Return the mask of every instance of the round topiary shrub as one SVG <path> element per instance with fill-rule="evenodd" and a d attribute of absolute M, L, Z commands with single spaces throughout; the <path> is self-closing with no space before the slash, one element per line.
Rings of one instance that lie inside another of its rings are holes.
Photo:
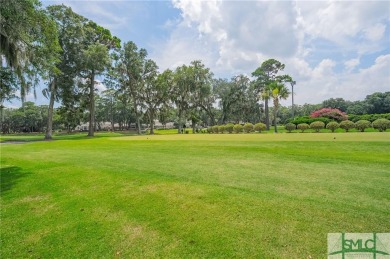
<path fill-rule="evenodd" d="M 316 131 L 314 132 L 318 132 L 325 127 L 325 123 L 320 121 L 314 121 L 316 122 L 312 122 L 310 125 L 310 128 L 314 130 Z"/>
<path fill-rule="evenodd" d="M 208 127 L 207 130 L 207 132 L 211 134 L 212 132 L 213 134 L 213 128 L 212 127 Z"/>
<path fill-rule="evenodd" d="M 251 123 L 246 123 L 243 127 L 245 132 L 248 133 L 252 132 L 254 128 L 254 125 Z"/>
<path fill-rule="evenodd" d="M 296 125 L 292 123 L 288 123 L 285 125 L 285 129 L 290 133 L 291 133 L 291 131 L 296 129 Z"/>
<path fill-rule="evenodd" d="M 230 124 L 225 125 L 225 129 L 228 133 L 232 133 L 233 131 L 234 124 L 228 123 Z"/>
<path fill-rule="evenodd" d="M 334 120 L 333 122 L 329 122 L 326 126 L 326 128 L 332 131 L 333 132 L 341 126 L 336 122 Z"/>
<path fill-rule="evenodd" d="M 353 122 L 349 120 L 344 120 L 346 121 L 342 121 L 340 124 L 340 128 L 344 129 L 347 132 L 351 129 L 355 128 L 355 123 L 353 123 Z"/>
<path fill-rule="evenodd" d="M 377 129 L 381 132 L 386 131 L 389 127 L 390 129 L 390 120 L 386 119 L 379 119 L 375 120 L 372 124 L 372 126 L 376 129 Z"/>
<path fill-rule="evenodd" d="M 219 131 L 219 127 L 220 126 L 216 125 L 212 127 L 213 131 L 213 133 L 218 133 Z"/>
<path fill-rule="evenodd" d="M 254 125 L 254 130 L 259 132 L 260 133 L 266 129 L 266 125 L 263 123 L 258 123 Z"/>
<path fill-rule="evenodd" d="M 310 128 L 310 126 L 306 123 L 302 123 L 297 125 L 297 129 L 301 130 L 302 133 L 306 130 Z"/>
<path fill-rule="evenodd" d="M 242 132 L 243 128 L 243 126 L 239 124 L 235 124 L 237 125 L 234 125 L 233 129 L 235 133 L 239 133 Z"/>
<path fill-rule="evenodd" d="M 364 130 L 371 127 L 371 122 L 367 120 L 360 120 L 355 123 L 355 128 L 362 132 L 366 131 Z"/>
<path fill-rule="evenodd" d="M 224 133 L 225 129 L 225 126 L 224 125 L 220 125 L 219 127 L 218 125 L 218 132 L 220 133 Z"/>

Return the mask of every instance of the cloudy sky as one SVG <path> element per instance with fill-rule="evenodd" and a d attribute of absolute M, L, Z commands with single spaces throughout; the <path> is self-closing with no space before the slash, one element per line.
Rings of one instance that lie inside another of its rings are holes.
<path fill-rule="evenodd" d="M 296 104 L 318 103 L 326 99 L 340 97 L 349 100 L 359 100 L 376 91 L 390 91 L 390 1 L 216 1 L 212 0 L 204 1 L 179 0 L 165 1 L 134 1 L 130 0 L 114 1 L 102 0 L 88 1 L 53 0 L 43 1 L 44 6 L 62 3 L 71 7 L 76 12 L 111 30 L 112 34 L 117 36 L 123 41 L 133 41 L 139 46 L 147 49 L 150 57 L 156 61 L 161 70 L 176 67 L 199 58 L 212 70 L 216 77 L 228 78 L 241 73 L 249 75 L 266 59 L 275 58 L 286 65 L 285 73 L 290 74 L 297 83 L 294 88 Z"/>

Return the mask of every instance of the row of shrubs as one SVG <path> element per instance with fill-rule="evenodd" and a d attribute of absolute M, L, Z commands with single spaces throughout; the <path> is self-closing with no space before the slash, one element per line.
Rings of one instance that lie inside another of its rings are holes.
<path fill-rule="evenodd" d="M 258 123 L 254 125 L 251 123 L 247 123 L 243 125 L 239 124 L 234 124 L 218 125 L 212 126 L 207 128 L 207 132 L 210 133 L 225 133 L 223 132 L 232 133 L 240 133 L 244 131 L 244 132 L 249 133 L 255 131 L 256 131 L 260 132 L 265 130 L 266 129 L 266 125 L 262 123 Z"/>
<path fill-rule="evenodd" d="M 370 123 L 375 121 L 379 119 L 385 119 L 390 120 L 390 113 L 385 113 L 387 114 L 374 114 L 354 115 L 348 115 L 348 119 L 353 122 L 356 122 L 362 120 L 366 120 L 370 122 Z M 296 125 L 305 123 L 310 125 L 312 123 L 316 121 L 321 121 L 327 124 L 335 120 L 332 119 L 327 117 L 315 117 L 315 118 L 308 116 L 301 116 L 293 119 L 290 119 L 288 122 Z"/>
<path fill-rule="evenodd" d="M 385 131 L 390 127 L 390 120 L 386 119 L 378 119 L 373 122 L 366 120 L 360 120 L 355 123 L 355 122 L 348 120 L 343 121 L 339 123 L 334 121 L 332 121 L 326 124 L 321 121 L 315 121 L 309 124 L 305 123 L 301 123 L 297 125 L 293 123 L 287 123 L 284 128 L 289 132 L 297 129 L 303 132 L 306 130 L 311 129 L 317 132 L 325 128 L 330 130 L 333 132 L 339 128 L 343 129 L 347 132 L 352 129 L 356 129 L 363 132 L 368 128 L 372 127 L 380 131 L 380 132 Z M 243 125 L 239 124 L 216 125 L 207 128 L 207 133 L 239 133 L 243 132 L 250 133 L 255 131 L 260 132 L 266 130 L 266 125 L 263 123 L 258 123 L 254 125 L 251 123 L 247 123 Z"/>
<path fill-rule="evenodd" d="M 315 121 L 310 124 L 303 123 L 296 125 L 292 123 L 287 123 L 284 128 L 289 132 L 296 129 L 301 130 L 301 133 L 310 128 L 316 131 L 314 132 L 319 132 L 320 130 L 325 128 L 330 130 L 333 132 L 339 128 L 344 129 L 347 133 L 351 129 L 356 129 L 364 133 L 365 129 L 373 127 L 381 132 L 386 131 L 390 126 L 390 120 L 386 119 L 378 119 L 372 122 L 365 120 L 360 120 L 355 122 L 348 120 L 343 121 L 339 123 L 334 121 L 327 123 L 325 127 L 325 122 L 319 121 Z"/>

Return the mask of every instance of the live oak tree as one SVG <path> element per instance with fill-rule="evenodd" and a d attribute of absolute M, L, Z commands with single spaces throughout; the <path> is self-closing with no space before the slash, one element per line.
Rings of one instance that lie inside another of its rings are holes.
<path fill-rule="evenodd" d="M 141 110 L 142 106 L 141 97 L 141 93 L 143 85 L 142 75 L 146 60 L 147 55 L 147 51 L 142 48 L 140 50 L 134 42 L 130 41 L 125 43 L 119 51 L 116 63 L 115 68 L 119 77 L 120 91 L 121 93 L 130 97 L 134 112 L 136 117 L 137 131 L 138 134 L 141 134 Z"/>
<path fill-rule="evenodd" d="M 26 95 L 33 87 L 35 92 L 35 87 L 40 77 L 46 79 L 54 70 L 54 65 L 57 61 L 59 48 L 55 23 L 49 17 L 38 0 L 22 0 L 18 1 L 8 0 L 2 0 L 0 6 L 0 55 L 2 59 L 2 64 L 12 69 L 18 78 L 20 86 L 19 88 L 23 102 Z"/>
<path fill-rule="evenodd" d="M 171 99 L 174 103 L 177 109 L 178 121 L 178 133 L 181 134 L 184 121 L 183 120 L 187 114 L 191 107 L 189 102 L 191 93 L 191 67 L 184 65 L 176 68 L 174 74 L 173 83 L 173 87 L 174 87 L 172 92 Z"/>
<path fill-rule="evenodd" d="M 149 119 L 150 125 L 150 134 L 154 134 L 154 121 L 157 116 L 159 110 L 163 109 L 169 105 L 170 97 L 172 90 L 173 72 L 169 69 L 158 75 L 157 68 L 158 68 L 154 61 L 150 60 L 145 61 L 145 66 L 143 76 L 144 85 L 141 94 Z"/>
<path fill-rule="evenodd" d="M 63 5 L 54 5 L 47 8 L 49 16 L 55 21 L 58 33 L 58 38 L 61 50 L 60 52 L 59 61 L 56 63 L 56 67 L 60 72 L 52 74 L 48 83 L 48 87 L 43 90 L 43 95 L 49 99 L 47 128 L 46 130 L 45 139 L 52 139 L 53 111 L 55 101 L 62 101 L 63 107 L 61 110 L 68 117 L 79 112 L 80 94 L 76 80 L 79 76 L 82 66 L 82 52 L 85 47 L 84 43 L 84 28 L 88 21 L 89 20 L 73 12 L 71 8 Z M 69 113 L 63 109 L 66 109 L 70 111 Z"/>
<path fill-rule="evenodd" d="M 110 60 L 107 47 L 105 45 L 98 43 L 94 43 L 96 44 L 91 45 L 84 51 L 82 56 L 84 63 L 84 68 L 82 72 L 83 76 L 87 81 L 89 92 L 89 125 L 88 136 L 94 136 L 95 126 L 95 76 L 102 74 L 109 65 Z"/>

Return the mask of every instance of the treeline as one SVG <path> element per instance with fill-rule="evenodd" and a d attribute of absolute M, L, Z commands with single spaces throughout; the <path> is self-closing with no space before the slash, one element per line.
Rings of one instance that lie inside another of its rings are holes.
<path fill-rule="evenodd" d="M 177 124 L 179 134 L 183 132 L 182 128 L 189 120 L 194 131 L 196 127 L 231 123 L 240 124 L 247 122 L 255 124 L 262 121 L 268 131 L 272 122 L 276 132 L 278 123 L 285 123 L 293 117 L 307 115 L 322 107 L 332 107 L 355 114 L 390 112 L 389 93 L 376 93 L 359 102 L 349 102 L 342 99 L 330 99 L 319 105 L 294 105 L 282 108 L 280 101 L 292 95 L 296 83 L 290 75 L 283 74 L 284 64 L 274 59 L 266 60 L 251 72 L 252 77 L 237 75 L 229 79 L 218 79 L 199 59 L 170 70 L 160 71 L 156 62 L 148 58 L 147 50 L 139 47 L 132 41 L 122 43 L 106 29 L 92 21 L 74 12 L 69 7 L 62 5 L 54 5 L 43 9 L 38 0 L 5 0 L 0 7 L 2 16 L 1 39 L 1 56 L 3 60 L 1 68 L 1 89 L 0 102 L 9 101 L 16 97 L 15 92 L 20 89 L 22 101 L 28 91 L 32 91 L 38 79 L 47 83 L 43 93 L 48 99 L 47 114 L 45 128 L 41 125 L 7 126 L 8 131 L 46 130 L 46 139 L 51 139 L 53 127 L 58 127 L 56 116 L 60 116 L 61 126 L 69 130 L 83 122 L 89 122 L 89 136 L 93 136 L 99 122 L 110 122 L 113 129 L 115 124 L 119 124 L 121 129 L 126 129 L 132 124 L 136 125 L 137 132 L 141 134 L 141 125 L 147 122 L 153 135 L 155 119 L 164 124 L 172 120 Z M 14 113 L 20 113 L 30 109 L 29 104 L 16 111 L 6 109 L 2 117 L 5 122 Z M 101 75 L 108 90 L 98 94 L 96 87 L 96 78 Z M 61 108 L 54 109 L 54 102 L 60 102 Z"/>

